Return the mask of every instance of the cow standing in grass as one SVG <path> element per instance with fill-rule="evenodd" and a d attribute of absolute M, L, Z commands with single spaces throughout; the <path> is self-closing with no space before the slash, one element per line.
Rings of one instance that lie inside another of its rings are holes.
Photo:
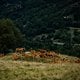
<path fill-rule="evenodd" d="M 3 57 L 5 55 L 2 53 L 0 53 L 0 57 Z"/>
<path fill-rule="evenodd" d="M 25 51 L 25 48 L 16 48 L 15 52 L 12 56 L 12 59 L 15 60 L 21 59 L 22 55 L 24 55 Z"/>
<path fill-rule="evenodd" d="M 16 48 L 16 51 L 14 52 L 21 54 L 23 54 L 25 52 L 25 48 Z"/>

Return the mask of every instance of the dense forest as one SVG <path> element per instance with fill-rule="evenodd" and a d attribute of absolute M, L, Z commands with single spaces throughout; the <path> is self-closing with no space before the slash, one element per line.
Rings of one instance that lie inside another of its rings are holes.
<path fill-rule="evenodd" d="M 0 50 L 1 48 L 0 52 L 6 52 L 12 50 L 13 50 L 17 47 L 24 47 L 27 49 L 25 50 L 32 49 L 41 49 L 54 50 L 54 51 L 70 55 L 78 56 L 79 58 L 80 54 L 80 18 L 80 1 L 78 0 L 66 0 L 68 1 L 62 0 L 15 0 L 17 1 L 11 0 L 0 0 Z"/>

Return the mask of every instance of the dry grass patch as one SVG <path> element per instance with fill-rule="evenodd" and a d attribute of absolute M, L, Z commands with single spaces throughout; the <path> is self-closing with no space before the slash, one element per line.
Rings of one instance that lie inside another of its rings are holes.
<path fill-rule="evenodd" d="M 29 59 L 25 60 L 16 60 L 18 61 L 12 60 L 12 56 L 10 55 L 6 55 L 8 56 L 5 56 L 1 58 L 0 59 L 0 80 L 80 80 L 80 64 L 74 63 L 54 63 L 56 64 L 52 63 L 44 63 L 45 61 L 50 62 L 51 60 L 52 59 L 48 59 L 44 60 L 43 57 L 41 61 L 39 58 L 40 61 L 35 62 L 37 61 L 35 60 L 39 60 L 38 59 L 32 60 L 27 60 Z M 77 60 L 78 58 L 71 57 L 64 55 L 60 55 L 62 59 L 63 58 L 67 58 L 73 60 Z"/>
<path fill-rule="evenodd" d="M 4 59 L 0 60 L 0 80 L 80 80 L 80 76 L 79 78 L 80 72 L 80 64 L 70 63 L 56 64 L 43 63 L 35 62 L 20 61 L 2 60 Z"/>

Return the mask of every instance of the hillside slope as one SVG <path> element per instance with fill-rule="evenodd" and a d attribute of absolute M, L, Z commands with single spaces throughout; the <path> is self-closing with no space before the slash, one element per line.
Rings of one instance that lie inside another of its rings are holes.
<path fill-rule="evenodd" d="M 50 64 L 50 63 L 37 62 L 29 61 L 31 62 L 27 61 L 22 61 L 24 60 L 18 61 L 20 60 L 16 61 L 12 60 L 10 55 L 7 55 L 7 56 L 0 58 L 0 79 L 3 80 L 7 80 L 5 79 L 10 80 L 80 80 L 80 75 L 79 77 L 80 73 L 80 64 L 74 63 L 57 63 L 53 64 L 55 63 Z M 62 55 L 61 56 L 73 59 L 77 59 L 78 58 Z"/>

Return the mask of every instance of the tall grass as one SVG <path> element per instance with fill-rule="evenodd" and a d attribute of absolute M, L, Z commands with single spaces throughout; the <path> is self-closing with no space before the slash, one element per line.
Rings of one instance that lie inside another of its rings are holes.
<path fill-rule="evenodd" d="M 0 80 L 80 80 L 80 64 L 74 63 L 67 63 L 51 64 L 49 63 L 35 62 L 21 61 L 17 60 L 19 61 L 15 61 L 11 60 L 11 57 L 10 56 L 6 56 L 0 59 Z"/>

